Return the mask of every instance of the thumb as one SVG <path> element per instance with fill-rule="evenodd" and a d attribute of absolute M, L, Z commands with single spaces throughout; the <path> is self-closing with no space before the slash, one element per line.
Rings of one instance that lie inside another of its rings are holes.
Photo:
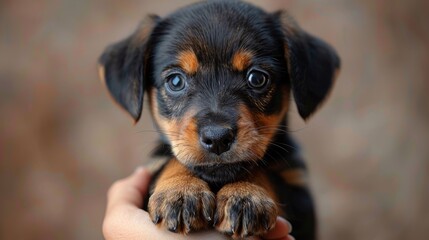
<path fill-rule="evenodd" d="M 263 236 L 263 239 L 291 239 L 287 237 L 289 237 L 289 233 L 292 231 L 292 227 L 290 223 L 288 221 L 281 217 L 277 217 L 276 223 L 274 228 L 268 232 L 268 233 Z"/>
<path fill-rule="evenodd" d="M 110 188 L 108 192 L 107 202 L 107 211 L 117 205 L 126 205 L 136 207 L 142 206 L 144 197 L 147 193 L 150 181 L 150 174 L 146 168 L 140 167 L 135 170 L 133 174 L 126 178 L 116 181 Z"/>

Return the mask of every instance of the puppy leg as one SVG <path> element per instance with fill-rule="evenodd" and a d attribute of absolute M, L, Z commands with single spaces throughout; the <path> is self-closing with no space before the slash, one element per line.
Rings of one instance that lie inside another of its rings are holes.
<path fill-rule="evenodd" d="M 278 212 L 278 208 L 275 202 L 274 193 L 271 188 L 268 180 L 263 173 L 258 173 L 252 176 L 252 179 L 228 184 L 221 188 L 217 194 L 217 208 L 215 218 L 215 225 L 218 231 L 231 235 L 235 238 L 242 238 L 254 235 L 258 236 L 265 233 L 274 226 Z"/>
<path fill-rule="evenodd" d="M 191 174 L 186 168 L 175 159 L 173 159 L 166 165 L 155 186 L 153 193 L 149 199 L 148 208 L 151 217 L 154 223 L 162 225 L 172 231 L 186 234 L 193 230 L 199 230 L 207 227 L 212 218 L 215 206 L 215 196 L 211 191 L 207 183 Z"/>
<path fill-rule="evenodd" d="M 279 201 L 283 206 L 284 213 L 280 214 L 292 224 L 293 228 L 292 234 L 296 239 L 303 240 L 313 240 L 317 239 L 317 226 L 315 208 L 312 197 L 307 185 L 307 172 L 302 168 L 292 168 L 277 172 L 273 172 L 268 175 L 273 186 L 278 194 Z"/>

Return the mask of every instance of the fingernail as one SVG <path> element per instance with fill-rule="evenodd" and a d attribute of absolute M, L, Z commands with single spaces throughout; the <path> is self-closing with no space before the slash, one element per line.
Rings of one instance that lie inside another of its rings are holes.
<path fill-rule="evenodd" d="M 290 222 L 285 219 L 281 217 L 278 217 L 278 220 L 285 222 L 288 226 L 289 232 L 290 234 L 292 231 L 292 226 Z"/>
<path fill-rule="evenodd" d="M 292 227 L 291 223 L 287 221 L 287 223 L 289 227 L 289 233 L 293 232 L 292 231 Z"/>

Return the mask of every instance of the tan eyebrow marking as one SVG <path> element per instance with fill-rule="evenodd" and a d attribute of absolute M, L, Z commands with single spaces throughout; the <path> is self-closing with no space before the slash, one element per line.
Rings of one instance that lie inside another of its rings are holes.
<path fill-rule="evenodd" d="M 178 56 L 179 65 L 187 74 L 191 75 L 196 73 L 198 69 L 199 65 L 199 63 L 197 57 L 194 52 L 195 51 L 189 50 L 184 50 L 186 51 L 182 51 Z"/>
<path fill-rule="evenodd" d="M 245 50 L 239 50 L 233 55 L 232 60 L 232 65 L 234 70 L 242 71 L 246 69 L 246 68 L 250 66 L 253 56 L 254 55 L 250 52 Z"/>

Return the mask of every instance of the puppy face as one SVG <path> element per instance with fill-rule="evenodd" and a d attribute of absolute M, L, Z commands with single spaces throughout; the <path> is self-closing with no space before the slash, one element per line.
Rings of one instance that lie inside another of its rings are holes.
<path fill-rule="evenodd" d="M 246 15 L 237 16 L 238 9 L 231 9 L 227 12 L 215 5 L 219 8 L 208 8 L 194 7 L 175 14 L 164 20 L 155 31 L 157 37 L 153 52 L 153 80 L 150 95 L 152 112 L 157 123 L 170 141 L 175 156 L 184 164 L 193 166 L 198 165 L 222 164 L 246 161 L 256 161 L 262 158 L 266 148 L 276 128 L 286 112 L 288 104 L 288 82 L 284 78 L 287 73 L 287 67 L 284 57 L 284 51 L 280 35 L 272 30 L 272 22 L 263 12 L 253 8 Z"/>
<path fill-rule="evenodd" d="M 251 5 L 234 1 L 199 3 L 180 10 L 164 19 L 152 18 L 142 24 L 135 33 L 123 41 L 107 49 L 101 58 L 102 74 L 110 91 L 116 100 L 138 121 L 141 112 L 143 89 L 147 90 L 154 120 L 170 144 L 177 159 L 188 167 L 217 167 L 245 163 L 252 163 L 260 161 L 288 110 L 290 93 L 293 93 L 301 116 L 306 119 L 317 107 L 330 89 L 339 61 L 337 55 L 326 43 L 305 33 L 284 13 L 269 14 Z M 221 167 L 219 171 L 226 171 Z"/>

